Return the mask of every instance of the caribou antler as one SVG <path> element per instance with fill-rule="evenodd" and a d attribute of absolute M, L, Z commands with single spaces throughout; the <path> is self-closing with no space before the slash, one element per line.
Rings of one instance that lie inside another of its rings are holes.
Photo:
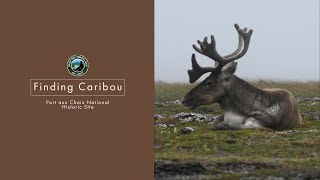
<path fill-rule="evenodd" d="M 223 66 L 244 56 L 248 49 L 250 43 L 250 39 L 253 32 L 253 30 L 249 30 L 247 33 L 247 28 L 241 29 L 239 27 L 236 23 L 235 26 L 239 36 L 239 41 L 238 48 L 232 53 L 228 55 L 224 56 L 222 56 L 217 52 L 216 47 L 215 39 L 213 35 L 211 37 L 211 43 L 208 43 L 207 37 L 204 38 L 203 42 L 199 41 L 200 40 L 197 41 L 200 46 L 200 48 L 196 47 L 198 46 L 193 45 L 193 48 L 198 52 L 212 59 L 219 64 L 214 67 L 208 67 L 204 68 L 198 65 L 198 64 L 193 53 L 192 58 L 192 65 L 193 69 L 188 71 L 190 84 L 194 82 L 198 79 L 204 74 L 208 72 L 212 72 L 216 70 L 220 70 Z"/>
<path fill-rule="evenodd" d="M 190 84 L 191 83 L 195 82 L 198 79 L 204 74 L 208 72 L 210 72 L 214 71 L 216 67 L 204 67 L 204 68 L 199 65 L 196 60 L 195 55 L 196 54 L 192 54 L 192 68 L 193 68 L 192 70 L 188 70 Z"/>

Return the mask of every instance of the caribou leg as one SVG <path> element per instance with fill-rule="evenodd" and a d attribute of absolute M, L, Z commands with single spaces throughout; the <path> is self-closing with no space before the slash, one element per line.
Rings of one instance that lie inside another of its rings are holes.
<path fill-rule="evenodd" d="M 214 124 L 213 130 L 238 130 L 238 128 L 231 127 L 228 123 L 224 121 L 224 115 L 221 115 L 215 119 Z"/>
<path fill-rule="evenodd" d="M 265 128 L 261 123 L 261 122 L 252 117 L 249 118 L 244 121 L 244 124 L 240 126 L 240 129 L 244 129 L 259 128 Z"/>
<path fill-rule="evenodd" d="M 222 123 L 224 119 L 224 115 L 223 114 L 219 116 L 215 119 L 213 125 L 214 123 L 214 127 L 215 126 L 221 123 L 221 121 Z"/>

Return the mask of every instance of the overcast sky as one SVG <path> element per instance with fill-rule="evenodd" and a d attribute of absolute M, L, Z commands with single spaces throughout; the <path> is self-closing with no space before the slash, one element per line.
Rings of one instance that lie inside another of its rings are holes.
<path fill-rule="evenodd" d="M 196 44 L 196 41 L 212 34 L 215 36 L 218 52 L 223 55 L 229 54 L 237 48 L 238 42 L 238 35 L 234 27 L 234 23 L 238 23 L 241 28 L 246 27 L 253 29 L 250 46 L 245 56 L 238 60 L 238 68 L 235 75 L 245 79 L 254 79 L 291 80 L 301 81 L 314 80 L 319 80 L 319 0 L 232 0 L 155 0 L 155 79 L 172 82 L 188 82 L 187 70 L 191 68 L 191 56 L 194 52 L 198 61 L 201 66 L 211 66 L 214 64 L 212 60 L 198 53 L 192 48 L 192 44 Z"/>

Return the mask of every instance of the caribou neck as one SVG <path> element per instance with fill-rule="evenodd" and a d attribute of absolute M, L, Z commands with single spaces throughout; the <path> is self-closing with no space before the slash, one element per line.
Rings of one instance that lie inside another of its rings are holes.
<path fill-rule="evenodd" d="M 266 96 L 268 96 L 265 91 L 254 86 L 238 77 L 234 75 L 232 76 L 231 76 L 229 80 L 229 84 L 226 90 L 226 95 L 221 98 L 219 102 L 220 106 L 225 110 L 223 111 L 230 111 L 242 114 L 247 114 L 251 112 L 259 109 L 260 105 L 260 103 L 257 108 L 257 104 L 258 100 L 265 99 Z"/>

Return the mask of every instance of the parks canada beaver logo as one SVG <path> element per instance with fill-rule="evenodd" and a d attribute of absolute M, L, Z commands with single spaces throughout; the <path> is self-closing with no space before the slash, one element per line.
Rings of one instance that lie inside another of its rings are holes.
<path fill-rule="evenodd" d="M 67 68 L 70 74 L 74 76 L 82 76 L 88 71 L 89 65 L 88 60 L 82 55 L 74 55 L 70 57 L 67 62 Z"/>

